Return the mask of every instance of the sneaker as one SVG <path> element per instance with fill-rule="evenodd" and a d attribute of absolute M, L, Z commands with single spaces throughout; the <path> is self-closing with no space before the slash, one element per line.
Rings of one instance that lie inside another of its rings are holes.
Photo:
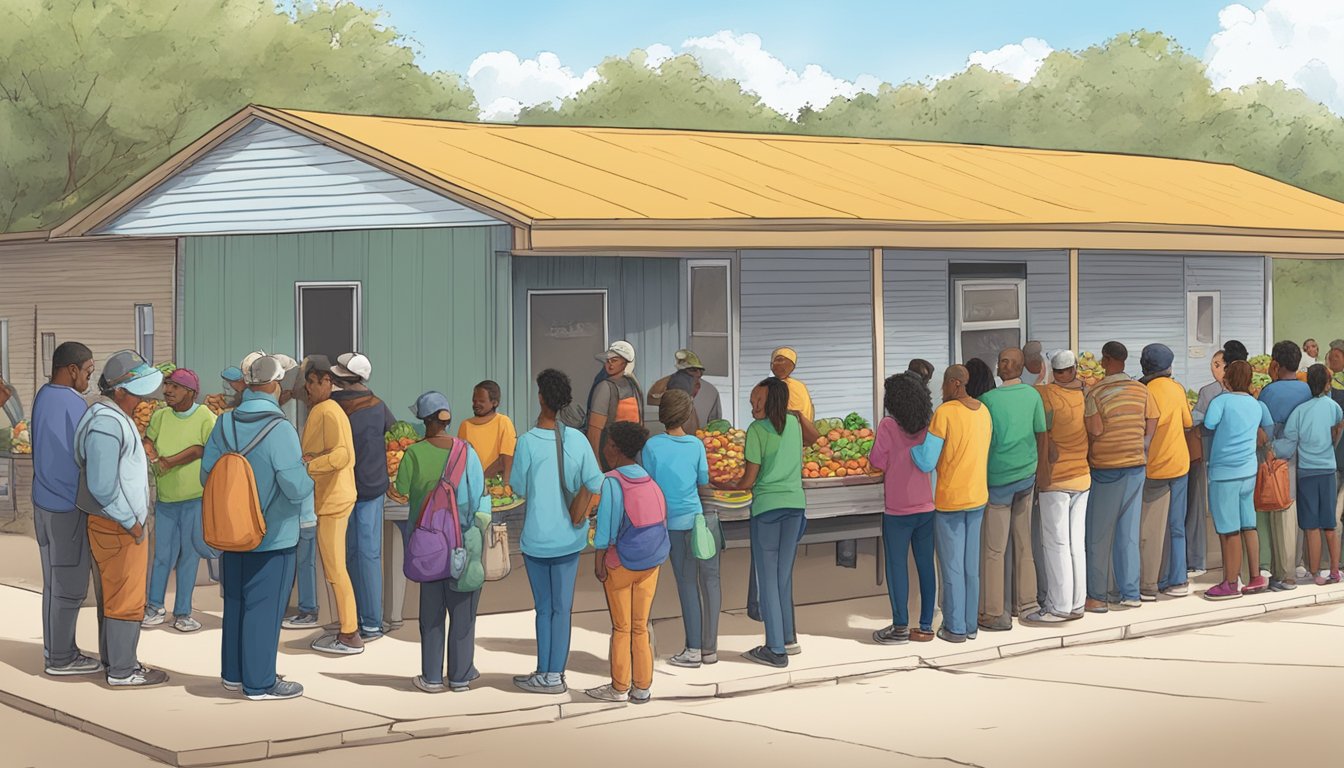
<path fill-rule="evenodd" d="M 270 690 L 260 694 L 248 694 L 247 699 L 254 701 L 294 699 L 303 695 L 303 685 L 294 682 L 283 680 L 278 680 Z"/>
<path fill-rule="evenodd" d="M 282 620 L 282 625 L 283 629 L 300 630 L 315 629 L 318 625 L 318 616 L 314 613 L 299 613 L 294 615 L 287 617 Z"/>
<path fill-rule="evenodd" d="M 1264 593 L 1268 587 L 1268 576 L 1261 575 L 1251 580 L 1250 583 L 1242 588 L 1242 594 L 1246 595 Z"/>
<path fill-rule="evenodd" d="M 202 628 L 202 624 L 190 616 L 176 617 L 172 627 L 179 632 L 188 633 L 196 632 Z"/>
<path fill-rule="evenodd" d="M 450 682 L 448 684 L 448 689 L 450 692 L 457 693 L 466 692 L 470 690 L 470 681 L 456 682 Z"/>
<path fill-rule="evenodd" d="M 608 684 L 600 687 L 586 690 L 586 695 L 594 699 L 605 702 L 618 703 L 624 703 L 629 701 L 630 695 L 628 691 L 622 691 L 616 690 L 612 685 Z"/>
<path fill-rule="evenodd" d="M 104 667 L 100 661 L 78 653 L 76 658 L 67 664 L 59 666 L 53 666 L 48 663 L 44 670 L 46 674 L 52 676 L 75 676 L 93 674 L 103 671 Z"/>
<path fill-rule="evenodd" d="M 418 675 L 413 678 L 412 682 L 415 687 L 420 690 L 427 693 L 443 693 L 447 688 L 442 682 L 438 683 L 434 683 L 428 682 L 422 675 Z"/>
<path fill-rule="evenodd" d="M 949 630 L 945 627 L 940 627 L 937 631 L 936 636 L 940 639 L 950 643 L 958 644 L 966 642 L 966 636 L 954 633 Z"/>
<path fill-rule="evenodd" d="M 1339 570 L 1335 570 L 1326 578 L 1327 584 L 1336 584 L 1344 580 L 1344 574 Z"/>
<path fill-rule="evenodd" d="M 630 702 L 637 705 L 645 704 L 651 701 L 651 691 L 647 689 L 632 688 L 630 694 Z"/>
<path fill-rule="evenodd" d="M 1081 609 L 1074 611 L 1070 612 L 1067 619 L 1069 621 L 1075 621 L 1084 618 L 1085 614 L 1085 610 Z"/>
<path fill-rule="evenodd" d="M 1260 576 L 1264 577 L 1264 578 L 1268 579 L 1272 577 L 1272 572 L 1269 570 L 1261 568 L 1259 572 Z"/>
<path fill-rule="evenodd" d="M 364 649 L 357 633 L 352 633 L 351 635 L 331 634 L 324 635 L 312 643 L 311 648 L 317 651 L 334 655 L 356 655 L 362 653 Z"/>
<path fill-rule="evenodd" d="M 1163 593 L 1169 597 L 1184 597 L 1190 594 L 1188 582 L 1187 584 L 1172 585 L 1163 590 Z"/>
<path fill-rule="evenodd" d="M 1296 573 L 1295 571 L 1296 578 L 1300 580 L 1308 578 L 1310 575 L 1305 567 L 1301 565 L 1296 567 Z"/>
<path fill-rule="evenodd" d="M 668 663 L 673 666 L 684 668 L 699 668 L 702 663 L 702 656 L 700 650 L 687 648 L 680 653 L 670 658 Z"/>
<path fill-rule="evenodd" d="M 1130 598 L 1126 599 L 1121 599 L 1118 604 L 1124 608 L 1138 608 L 1142 606 L 1142 600 L 1138 600 Z"/>
<path fill-rule="evenodd" d="M 558 684 L 549 684 L 541 673 L 535 673 L 520 680 L 517 676 L 513 679 L 516 687 L 528 693 L 545 694 L 564 694 L 568 690 L 563 680 Z"/>
<path fill-rule="evenodd" d="M 1060 623 L 1068 621 L 1067 617 L 1060 616 L 1044 610 L 1038 610 L 1021 619 L 1023 624 L 1032 625 L 1048 625 Z"/>
<path fill-rule="evenodd" d="M 785 654 L 789 656 L 801 655 L 801 645 L 796 641 L 785 644 Z"/>
<path fill-rule="evenodd" d="M 1140 598 L 1140 602 L 1157 602 L 1157 593 L 1141 593 Z"/>
<path fill-rule="evenodd" d="M 901 645 L 909 642 L 911 635 L 908 627 L 897 627 L 893 625 L 873 633 L 873 638 L 876 643 L 880 645 Z"/>
<path fill-rule="evenodd" d="M 910 640 L 914 642 L 930 642 L 935 638 L 935 634 L 932 630 L 912 629 L 910 632 Z"/>
<path fill-rule="evenodd" d="M 1329 581 L 1327 577 L 1319 574 L 1312 578 L 1316 586 L 1325 586 Z"/>
<path fill-rule="evenodd" d="M 241 683 L 221 679 L 221 683 L 224 689 L 231 692 L 235 692 L 240 691 L 242 687 Z"/>
<path fill-rule="evenodd" d="M 1294 590 L 1298 587 L 1294 582 L 1271 579 L 1268 585 L 1269 590 L 1275 592 L 1290 591 Z"/>
<path fill-rule="evenodd" d="M 1088 598 L 1085 602 L 1085 611 L 1089 613 L 1100 614 L 1106 614 L 1109 610 L 1109 606 L 1105 602 Z"/>
<path fill-rule="evenodd" d="M 147 606 L 140 626 L 145 628 L 162 625 L 166 619 L 166 609 L 162 608 L 155 608 L 151 606 Z"/>
<path fill-rule="evenodd" d="M 750 661 L 767 666 L 778 668 L 786 668 L 789 662 L 786 654 L 777 654 L 773 652 L 765 646 L 758 646 L 743 654 L 743 657 Z"/>
<path fill-rule="evenodd" d="M 108 684 L 113 687 L 149 687 L 163 684 L 169 679 L 167 673 L 161 670 L 155 670 L 140 666 L 135 669 L 129 676 L 122 678 L 107 677 Z"/>
<path fill-rule="evenodd" d="M 1190 578 L 1196 578 L 1201 577 L 1207 574 L 1207 570 L 1202 568 L 1195 568 L 1193 569 L 1189 569 L 1187 572 Z"/>
<path fill-rule="evenodd" d="M 701 661 L 702 665 L 709 665 L 716 664 L 718 660 L 717 652 L 706 652 L 702 651 L 701 656 Z"/>
<path fill-rule="evenodd" d="M 1205 591 L 1202 595 L 1207 599 L 1213 601 L 1225 600 L 1238 598 L 1242 596 L 1243 592 L 1238 590 L 1236 586 L 1225 581 Z"/>
<path fill-rule="evenodd" d="M 361 628 L 358 633 L 362 641 L 366 642 L 373 642 L 383 637 L 385 633 L 382 629 L 373 629 Z"/>
<path fill-rule="evenodd" d="M 972 631 L 965 636 L 968 641 L 973 641 L 977 639 L 978 635 L 978 631 Z"/>

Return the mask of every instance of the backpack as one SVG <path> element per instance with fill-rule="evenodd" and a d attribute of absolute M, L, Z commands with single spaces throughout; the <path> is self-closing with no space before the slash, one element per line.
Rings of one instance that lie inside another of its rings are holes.
<path fill-rule="evenodd" d="M 467 555 L 462 527 L 458 514 L 457 488 L 465 472 L 467 448 L 464 442 L 454 438 L 444 470 L 437 485 L 426 498 L 414 528 L 407 541 L 403 572 L 409 580 L 420 583 L 460 578 L 467 566 Z"/>
<path fill-rule="evenodd" d="M 606 550 L 606 563 L 609 568 L 619 566 L 634 571 L 648 570 L 662 564 L 669 556 L 670 542 L 666 518 L 666 503 L 663 494 L 651 477 L 634 479 L 628 478 L 614 469 L 606 475 L 609 480 L 614 480 L 620 485 L 623 495 L 623 508 L 617 533 Z"/>
<path fill-rule="evenodd" d="M 258 547 L 266 533 L 266 525 L 253 471 L 246 457 L 254 449 L 281 423 L 285 421 L 284 416 L 276 415 L 265 423 L 252 440 L 240 449 L 230 448 L 227 436 L 232 429 L 236 442 L 236 420 L 230 415 L 228 424 L 219 426 L 226 451 L 215 464 L 207 476 L 202 501 L 202 539 L 211 549 L 227 552 L 248 552 Z"/>

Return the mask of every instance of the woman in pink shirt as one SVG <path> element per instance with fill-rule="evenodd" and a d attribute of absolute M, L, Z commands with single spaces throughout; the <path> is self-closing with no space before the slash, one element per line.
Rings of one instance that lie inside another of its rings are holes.
<path fill-rule="evenodd" d="M 887 415 L 880 421 L 869 459 L 871 466 L 885 473 L 884 482 L 885 512 L 882 526 L 887 582 L 894 624 L 873 634 L 874 640 L 883 645 L 905 644 L 909 641 L 928 642 L 934 638 L 932 623 L 936 599 L 936 583 L 934 565 L 934 507 L 931 474 L 921 471 L 914 463 L 910 449 L 923 443 L 932 415 L 931 397 L 923 381 L 907 373 L 890 376 L 885 382 L 884 408 Z M 918 629 L 911 630 L 908 625 L 909 574 L 908 559 L 912 548 L 919 581 L 921 605 Z"/>

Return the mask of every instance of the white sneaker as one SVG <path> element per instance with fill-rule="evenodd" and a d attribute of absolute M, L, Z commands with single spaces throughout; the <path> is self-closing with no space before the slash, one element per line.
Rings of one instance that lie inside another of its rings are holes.
<path fill-rule="evenodd" d="M 102 672 L 104 668 L 100 661 L 79 653 L 74 660 L 64 666 L 54 666 L 48 663 L 45 668 L 46 675 L 61 677 L 66 676 L 75 676 L 91 674 Z"/>
<path fill-rule="evenodd" d="M 111 687 L 150 687 L 166 683 L 169 675 L 161 670 L 153 670 L 140 666 L 128 676 L 123 678 L 115 678 L 108 675 L 107 682 Z"/>
<path fill-rule="evenodd" d="M 634 704 L 645 704 L 651 701 L 651 691 L 647 689 L 632 688 L 630 694 L 630 702 Z"/>
<path fill-rule="evenodd" d="M 162 625 L 166 619 L 166 609 L 160 608 L 146 607 L 145 613 L 140 626 L 145 628 Z"/>
<path fill-rule="evenodd" d="M 669 659 L 668 663 L 673 666 L 685 668 L 699 668 L 702 664 L 702 657 L 700 649 L 692 649 L 688 648 Z"/>
<path fill-rule="evenodd" d="M 294 682 L 283 680 L 277 680 L 276 684 L 268 691 L 257 695 L 248 694 L 247 698 L 253 701 L 276 700 L 293 699 L 303 695 L 303 685 Z"/>
<path fill-rule="evenodd" d="M 1267 578 L 1271 578 L 1273 574 L 1268 570 L 1262 568 L 1259 572 L 1260 576 Z"/>
<path fill-rule="evenodd" d="M 617 691 L 612 685 L 608 684 L 597 688 L 586 690 L 587 695 L 592 698 L 600 701 L 616 703 L 623 703 L 629 701 L 630 695 L 628 691 Z"/>
<path fill-rule="evenodd" d="M 1207 569 L 1197 568 L 1188 570 L 1188 575 L 1192 578 L 1196 578 L 1201 577 L 1207 574 Z"/>
<path fill-rule="evenodd" d="M 1163 591 L 1164 594 L 1170 597 L 1183 597 L 1189 595 L 1189 588 L 1188 584 L 1182 585 L 1172 586 Z"/>
<path fill-rule="evenodd" d="M 1307 579 L 1310 574 L 1304 566 L 1300 565 L 1296 567 L 1296 578 L 1300 580 Z"/>
<path fill-rule="evenodd" d="M 190 616 L 182 616 L 176 618 L 173 624 L 173 628 L 179 632 L 190 633 L 200 630 L 202 626 L 199 622 Z"/>

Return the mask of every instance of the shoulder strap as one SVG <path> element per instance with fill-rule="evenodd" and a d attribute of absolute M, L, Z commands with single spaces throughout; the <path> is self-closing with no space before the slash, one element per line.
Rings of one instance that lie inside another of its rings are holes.
<path fill-rule="evenodd" d="M 440 476 L 439 483 L 451 489 L 456 495 L 456 486 L 452 479 L 456 471 L 455 463 L 462 463 L 461 459 L 465 452 L 462 441 L 453 438 L 453 444 L 449 451 L 449 455 L 446 461 L 444 469 Z M 427 494 L 418 515 L 416 528 L 423 524 L 426 511 L 433 494 Z M 454 516 L 458 516 L 458 509 L 450 510 Z"/>
<path fill-rule="evenodd" d="M 635 398 L 638 403 L 641 410 L 641 417 L 644 400 L 642 389 L 637 379 L 633 375 L 627 374 L 626 377 L 632 385 L 635 391 Z"/>
<path fill-rule="evenodd" d="M 564 461 L 563 430 L 563 425 L 557 418 L 555 425 L 555 437 L 557 448 L 557 463 L 560 488 L 562 492 L 562 496 L 566 497 L 570 496 L 566 483 Z"/>
<path fill-rule="evenodd" d="M 243 448 L 238 453 L 245 457 L 262 442 L 279 423 L 285 420 L 283 416 L 275 416 L 267 422 L 253 439 Z"/>

